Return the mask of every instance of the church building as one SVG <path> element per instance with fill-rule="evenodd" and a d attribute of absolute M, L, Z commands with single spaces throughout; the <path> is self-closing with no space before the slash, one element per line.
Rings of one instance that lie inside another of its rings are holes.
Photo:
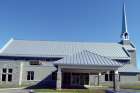
<path fill-rule="evenodd" d="M 123 5 L 122 29 L 120 42 L 115 43 L 85 42 L 74 42 L 52 41 L 40 41 L 24 40 L 20 40 L 10 39 L 0 50 L 0 86 L 25 86 L 32 87 L 30 86 L 47 87 L 55 87 L 58 89 L 70 87 L 76 87 L 74 88 L 85 87 L 100 86 L 104 84 L 113 82 L 114 87 L 118 88 L 120 83 L 132 83 L 139 82 L 139 76 L 140 70 L 137 69 L 136 53 L 136 49 L 135 45 L 131 42 L 127 28 L 127 23 L 126 16 L 125 5 Z"/>

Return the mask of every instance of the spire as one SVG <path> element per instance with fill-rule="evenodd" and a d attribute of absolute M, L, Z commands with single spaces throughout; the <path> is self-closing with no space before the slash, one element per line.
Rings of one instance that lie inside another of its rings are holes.
<path fill-rule="evenodd" d="M 122 40 L 129 40 L 129 34 L 127 30 L 127 22 L 126 13 L 125 4 L 124 2 L 123 7 L 122 13 L 123 11 L 122 18 L 122 31 L 121 36 Z"/>
<path fill-rule="evenodd" d="M 123 9 L 122 13 L 123 11 L 122 24 L 122 33 L 127 32 L 127 22 L 126 15 L 125 2 L 123 5 Z"/>

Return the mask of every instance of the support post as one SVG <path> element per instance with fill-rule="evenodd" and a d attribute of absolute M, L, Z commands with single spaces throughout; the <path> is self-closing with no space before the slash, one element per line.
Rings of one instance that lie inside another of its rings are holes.
<path fill-rule="evenodd" d="M 114 70 L 114 76 L 113 74 L 114 78 L 113 81 L 113 85 L 114 91 L 119 91 L 120 90 L 119 79 L 119 74 L 117 69 L 115 72 Z"/>
<path fill-rule="evenodd" d="M 106 74 L 107 74 L 107 78 L 108 80 L 106 81 L 110 81 L 110 76 L 109 78 L 110 72 L 111 71 L 107 71 Z"/>
<path fill-rule="evenodd" d="M 61 85 L 62 81 L 62 74 L 61 69 L 58 65 L 57 77 L 57 83 L 56 87 L 58 90 L 62 90 L 61 89 L 62 83 Z"/>
<path fill-rule="evenodd" d="M 101 72 L 99 72 L 98 77 L 98 86 L 100 86 L 101 78 Z"/>

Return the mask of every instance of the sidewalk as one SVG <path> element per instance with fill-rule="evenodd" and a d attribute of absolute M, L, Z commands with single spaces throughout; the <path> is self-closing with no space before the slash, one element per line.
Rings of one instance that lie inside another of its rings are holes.
<path fill-rule="evenodd" d="M 0 93 L 29 93 L 30 90 L 29 89 L 19 88 L 2 88 L 1 90 L 0 88 Z"/>

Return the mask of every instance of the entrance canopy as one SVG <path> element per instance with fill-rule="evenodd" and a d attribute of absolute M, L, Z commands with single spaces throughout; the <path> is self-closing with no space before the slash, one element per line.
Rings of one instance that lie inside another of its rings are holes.
<path fill-rule="evenodd" d="M 118 68 L 122 66 L 122 64 L 116 61 L 110 59 L 110 58 L 103 56 L 97 54 L 86 50 L 82 51 L 73 55 L 67 56 L 62 59 L 55 62 L 56 63 L 54 64 L 58 66 L 57 75 L 57 89 L 61 89 L 62 85 L 66 87 L 67 86 L 71 85 L 75 87 L 75 85 L 91 85 L 89 86 L 96 85 L 100 85 L 101 77 L 102 73 L 104 73 L 110 71 L 114 71 L 114 75 L 113 73 L 114 79 L 114 88 L 116 89 L 118 83 L 116 83 L 118 80 Z"/>
<path fill-rule="evenodd" d="M 92 52 L 85 50 L 82 51 L 73 55 L 67 56 L 62 59 L 55 62 L 55 64 L 61 66 L 61 68 L 65 68 L 65 69 L 67 68 L 68 69 L 72 68 L 75 69 L 73 68 L 78 69 L 110 69 L 115 70 L 113 69 L 118 69 L 118 67 L 122 66 L 122 64 L 116 61 L 110 59 L 110 58 L 96 54 Z"/>

